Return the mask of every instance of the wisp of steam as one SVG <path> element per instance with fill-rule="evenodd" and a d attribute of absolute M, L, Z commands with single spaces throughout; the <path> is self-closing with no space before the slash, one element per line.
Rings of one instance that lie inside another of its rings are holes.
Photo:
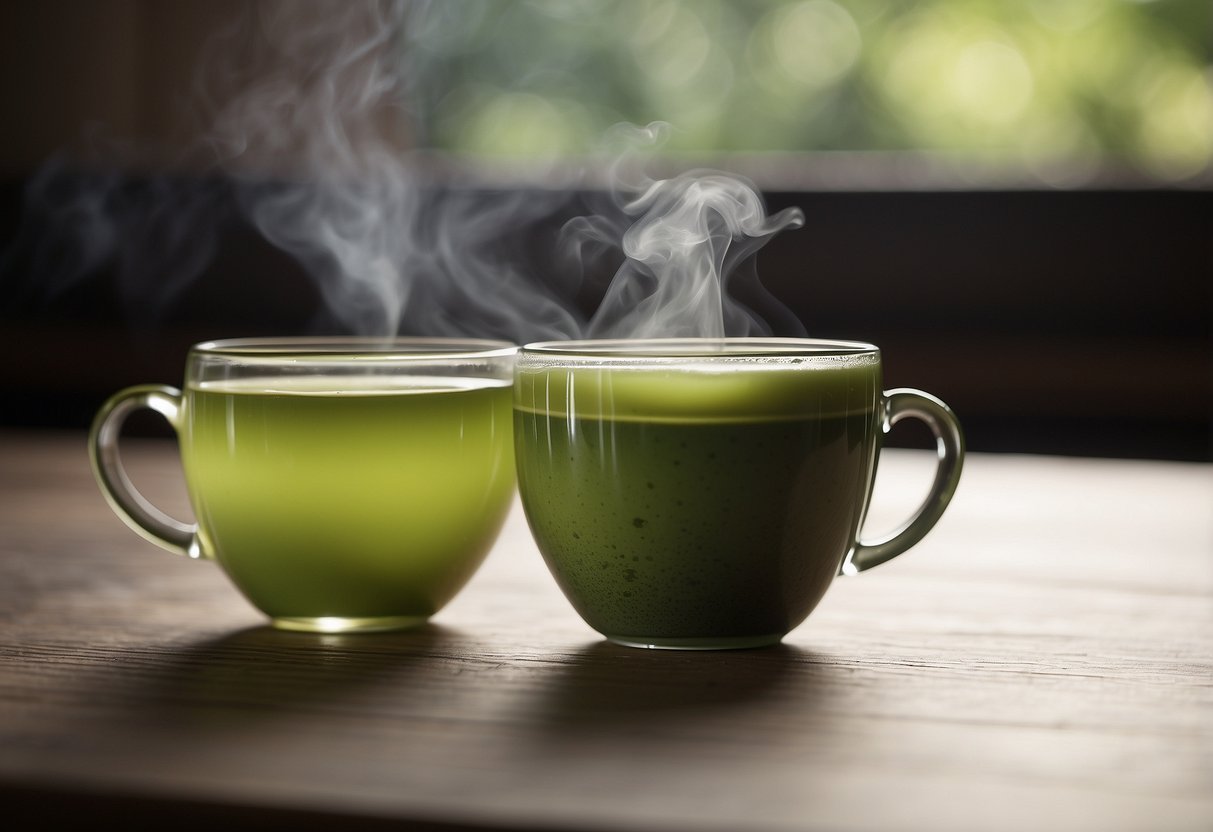
<path fill-rule="evenodd" d="M 668 179 L 648 180 L 629 198 L 620 184 L 624 225 L 615 217 L 600 215 L 576 218 L 565 225 L 566 240 L 582 251 L 584 239 L 606 242 L 618 239 L 625 258 L 584 332 L 589 337 L 628 338 L 745 335 L 771 335 L 770 324 L 730 293 L 730 281 L 742 275 L 739 270 L 771 236 L 783 229 L 803 225 L 803 212 L 794 207 L 767 218 L 763 201 L 754 185 L 737 176 L 717 171 L 693 170 Z M 615 129 L 634 143 L 658 144 L 669 127 L 656 122 L 643 129 L 624 125 Z M 800 323 L 788 312 L 779 323 L 798 329 Z M 761 287 L 752 272 L 748 276 L 752 287 Z M 780 308 L 767 294 L 768 307 Z"/>
<path fill-rule="evenodd" d="M 768 217 L 756 187 L 741 177 L 718 171 L 695 170 L 659 180 L 637 173 L 635 163 L 660 145 L 669 127 L 620 125 L 608 138 L 616 156 L 606 193 L 589 185 L 590 165 L 570 189 L 437 187 L 420 156 L 409 150 L 410 101 L 423 74 L 408 71 L 415 38 L 455 20 L 448 5 L 365 2 L 301 4 L 281 0 L 245 5 L 242 19 L 211 42 L 194 101 L 208 122 L 190 156 L 191 173 L 204 158 L 210 190 L 182 191 L 191 176 L 161 177 L 174 187 L 123 188 L 121 176 L 73 177 L 55 165 L 33 180 L 26 202 L 27 230 L 17 242 L 49 294 L 61 291 L 103 260 L 114 260 L 132 298 L 169 300 L 204 267 L 220 237 L 213 185 L 216 177 L 233 188 L 240 210 L 267 240 L 302 263 L 334 319 L 350 332 L 369 335 L 414 334 L 503 337 L 518 342 L 576 337 L 659 337 L 800 334 L 801 323 L 761 286 L 753 256 L 778 231 L 803 224 L 802 212 L 793 208 Z M 591 259 L 620 264 L 593 309 L 584 309 L 582 280 Z M 527 258 L 520 238 L 542 234 L 545 221 L 576 215 L 551 233 L 549 258 Z"/>

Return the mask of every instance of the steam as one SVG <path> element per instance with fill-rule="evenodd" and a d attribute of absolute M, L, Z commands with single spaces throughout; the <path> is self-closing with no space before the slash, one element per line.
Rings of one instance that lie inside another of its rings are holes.
<path fill-rule="evenodd" d="M 0 311 L 14 312 L 55 302 L 87 280 L 111 276 L 114 294 L 132 321 L 160 318 L 188 289 L 218 252 L 230 188 L 210 175 L 185 179 L 172 176 L 129 177 L 111 160 L 122 155 L 118 146 L 98 138 L 93 149 L 95 157 L 82 163 L 60 153 L 45 163 L 27 182 L 20 226 L 11 245 L 0 254 Z"/>
<path fill-rule="evenodd" d="M 754 254 L 773 234 L 804 222 L 797 208 L 768 217 L 756 187 L 738 176 L 716 171 L 690 171 L 665 179 L 651 179 L 634 167 L 639 155 L 661 145 L 667 125 L 622 126 L 610 135 L 619 150 L 605 201 L 589 185 L 588 167 L 572 189 L 504 188 L 493 191 L 445 186 L 434 174 L 433 160 L 417 152 L 410 103 L 420 95 L 405 60 L 420 51 L 409 40 L 433 31 L 435 14 L 449 25 L 451 12 L 440 5 L 369 2 L 298 3 L 269 0 L 243 5 L 242 17 L 211 42 L 193 99 L 206 127 L 189 156 L 185 175 L 149 176 L 150 185 L 131 191 L 115 173 L 80 178 L 52 165 L 32 183 L 26 207 L 57 215 L 39 240 L 21 244 L 44 261 L 36 274 L 59 274 L 50 295 L 105 262 L 118 262 L 125 294 L 139 304 L 152 297 L 161 311 L 207 266 L 220 236 L 225 195 L 267 240 L 303 265 L 333 318 L 347 331 L 365 335 L 418 334 L 502 337 L 518 342 L 554 338 L 748 335 L 802 330 L 798 320 L 763 289 L 754 269 Z M 618 267 L 605 287 L 585 282 L 604 262 Z M 551 250 L 537 255 L 523 244 L 528 238 Z M 574 216 L 561 226 L 552 218 Z"/>
<path fill-rule="evenodd" d="M 552 212 L 556 198 L 523 193 L 441 190 L 428 181 L 423 161 L 410 152 L 408 101 L 416 95 L 404 71 L 414 30 L 423 31 L 424 5 L 337 2 L 317 5 L 277 2 L 249 7 L 255 19 L 235 28 L 226 40 L 237 41 L 251 30 L 263 33 L 251 46 L 253 73 L 219 72 L 239 87 L 210 97 L 229 101 L 219 110 L 208 138 L 226 170 L 250 182 L 241 192 L 245 213 L 268 240 L 300 261 L 316 282 L 331 313 L 349 330 L 364 335 L 390 335 L 401 331 L 437 335 L 475 335 L 517 339 L 525 332 L 546 338 L 576 335 L 581 325 L 560 298 L 500 254 L 508 231 L 533 225 Z M 255 182 L 276 165 L 293 180 L 266 189 Z M 242 51 L 219 48 L 212 59 L 219 65 Z"/>
<path fill-rule="evenodd" d="M 754 185 L 734 175 L 715 171 L 691 171 L 669 179 L 649 181 L 640 194 L 623 204 L 624 216 L 635 219 L 620 235 L 622 249 L 627 258 L 614 277 L 589 325 L 589 336 L 616 338 L 678 337 L 770 334 L 769 323 L 730 294 L 729 282 L 775 232 L 803 225 L 803 213 L 794 207 L 767 218 L 763 202 Z M 564 229 L 572 245 L 580 251 L 587 240 L 607 242 L 617 233 L 603 216 L 572 220 Z M 656 122 L 645 128 L 627 128 L 636 138 L 651 144 L 659 143 L 669 126 Z M 750 272 L 749 286 L 770 302 L 774 300 Z M 789 312 L 782 322 L 800 326 Z"/>

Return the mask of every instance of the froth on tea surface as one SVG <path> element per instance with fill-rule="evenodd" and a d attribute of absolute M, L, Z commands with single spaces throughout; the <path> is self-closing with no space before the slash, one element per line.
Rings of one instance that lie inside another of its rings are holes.
<path fill-rule="evenodd" d="M 485 557 L 506 515 L 514 485 L 509 382 L 495 379 L 415 376 L 277 377 L 194 383 L 185 395 L 183 461 L 203 542 L 251 601 L 284 626 L 293 618 L 427 618 L 459 590 Z"/>
<path fill-rule="evenodd" d="M 777 421 L 829 414 L 844 415 L 854 409 L 857 395 L 870 408 L 871 383 L 880 384 L 879 358 L 868 354 L 781 357 L 762 356 L 749 362 L 733 356 L 727 367 L 690 356 L 674 363 L 644 367 L 549 369 L 541 365 L 522 368 L 517 375 L 516 409 L 559 415 L 595 416 L 615 421 L 624 420 L 690 422 Z"/>
<path fill-rule="evenodd" d="M 519 370 L 514 408 L 521 492 L 535 538 L 562 589 L 586 621 L 609 638 L 626 643 L 686 646 L 709 638 L 717 646 L 771 643 L 803 621 L 825 592 L 857 536 L 875 463 L 880 383 L 878 363 L 855 360 L 811 369 L 794 364 L 727 371 L 672 369 L 616 370 L 598 368 Z"/>

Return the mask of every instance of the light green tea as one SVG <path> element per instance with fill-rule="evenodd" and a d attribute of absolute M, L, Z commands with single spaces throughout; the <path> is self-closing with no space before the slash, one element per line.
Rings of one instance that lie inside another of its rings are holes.
<path fill-rule="evenodd" d="M 287 377 L 201 383 L 186 390 L 182 425 L 182 458 L 205 552 L 216 557 L 249 600 L 278 621 L 309 618 L 425 619 L 453 597 L 479 566 L 499 532 L 513 494 L 514 478 L 509 383 L 490 379 L 430 377 L 298 378 Z"/>

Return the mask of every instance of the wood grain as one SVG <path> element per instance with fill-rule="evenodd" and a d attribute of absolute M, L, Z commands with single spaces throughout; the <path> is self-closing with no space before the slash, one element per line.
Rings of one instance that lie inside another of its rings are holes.
<path fill-rule="evenodd" d="M 838 580 L 819 609 L 777 649 L 703 654 L 640 651 L 606 645 L 578 619 L 549 578 L 517 510 L 481 573 L 423 631 L 378 636 L 313 636 L 271 631 L 213 565 L 168 556 L 135 536 L 112 515 L 94 487 L 79 433 L 0 433 L 0 809 L 25 829 L 55 823 L 83 828 L 111 816 L 134 828 L 322 828 L 758 830 L 1211 829 L 1213 820 L 1213 465 L 971 455 L 955 502 L 937 529 L 909 555 L 856 578 Z M 892 526 L 925 492 L 931 457 L 908 451 L 886 453 L 869 526 Z M 172 443 L 147 440 L 123 446 L 133 477 L 159 504 L 184 517 L 188 508 Z"/>

